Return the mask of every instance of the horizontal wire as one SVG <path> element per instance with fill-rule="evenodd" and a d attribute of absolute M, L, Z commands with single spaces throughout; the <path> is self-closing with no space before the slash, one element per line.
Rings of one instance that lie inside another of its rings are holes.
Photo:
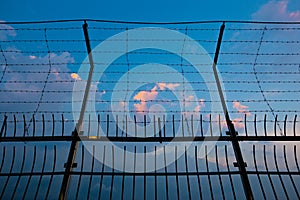
<path fill-rule="evenodd" d="M 43 114 L 54 114 L 52 113 L 61 114 L 65 114 L 80 113 L 80 111 L 69 111 L 61 110 L 63 111 L 51 110 L 53 111 L 45 110 L 41 110 L 36 113 Z M 128 110 L 125 112 L 123 111 L 125 110 L 97 110 L 95 111 L 86 111 L 86 113 L 109 113 L 113 112 L 124 113 L 136 113 L 138 112 L 135 110 Z M 33 111 L 0 111 L 0 113 L 7 114 L 33 114 Z M 217 111 L 213 111 L 209 110 L 209 111 L 204 110 L 200 113 L 196 111 L 189 111 L 186 113 L 192 113 L 199 114 L 203 113 L 214 114 L 223 114 L 223 111 L 221 110 Z M 141 111 L 137 113 L 180 113 L 182 112 L 180 111 L 176 111 L 172 110 L 174 111 Z M 274 112 L 279 113 L 296 113 L 300 112 L 300 110 L 273 110 Z M 249 112 L 254 113 L 269 113 L 272 111 L 268 110 L 252 110 Z M 227 111 L 230 113 L 236 113 L 240 114 L 240 112 L 236 111 Z"/>
<path fill-rule="evenodd" d="M 42 80 L 5 80 L 1 83 L 14 84 L 33 83 L 43 83 L 46 81 Z M 148 81 L 128 81 L 130 82 L 125 81 L 115 80 L 107 81 L 106 80 L 96 81 L 100 84 L 105 83 L 112 83 L 110 84 L 117 83 L 133 83 L 147 84 L 151 83 Z M 259 82 L 261 83 L 270 84 L 279 83 L 277 84 L 284 83 L 300 83 L 300 80 L 263 80 Z M 83 80 L 65 79 L 67 80 L 48 80 L 48 83 L 52 84 L 59 83 L 67 83 L 82 82 L 86 82 L 87 81 Z M 258 82 L 254 81 L 245 81 L 235 80 L 232 80 L 228 81 L 222 81 L 222 83 L 229 84 L 237 84 L 235 83 L 244 84 L 251 84 L 251 83 L 255 84 Z M 188 81 L 188 83 L 193 84 L 214 84 L 217 82 L 213 81 Z M 163 83 L 170 84 L 174 84 L 181 83 L 183 82 L 175 81 L 163 81 Z"/>
<path fill-rule="evenodd" d="M 170 52 L 155 52 L 139 51 L 137 51 L 132 52 L 128 52 L 128 54 L 137 54 L 144 55 L 142 54 L 151 55 L 174 55 L 174 53 Z M 300 52 L 296 53 L 259 53 L 258 55 L 261 56 L 299 56 Z M 223 55 L 244 55 L 253 56 L 258 54 L 255 53 L 245 52 L 244 52 L 221 52 L 218 54 Z M 55 53 L 62 53 L 66 52 L 71 53 L 79 53 L 86 54 L 86 51 L 82 50 L 71 50 L 65 49 L 67 50 L 53 50 L 50 52 Z M 213 55 L 214 53 L 215 52 L 202 53 L 186 52 L 182 52 L 183 55 Z M 97 53 L 109 54 L 112 53 L 124 53 L 124 51 L 99 51 L 95 50 L 91 52 L 98 54 Z M 26 51 L 22 51 L 22 53 L 31 54 L 40 54 L 47 53 L 47 51 L 28 51 L 24 50 Z M 3 50 L 3 52 L 8 53 L 21 53 L 20 51 L 16 50 Z"/>
<path fill-rule="evenodd" d="M 122 92 L 126 91 L 131 92 L 154 92 L 150 89 L 139 89 L 135 90 L 131 89 L 127 90 L 122 89 L 107 89 L 106 92 Z M 26 89 L 22 90 L 15 89 L 11 90 L 7 89 L 0 89 L 0 92 L 11 92 L 30 93 L 38 93 L 42 91 L 40 90 L 30 90 Z M 84 92 L 84 90 L 72 90 L 74 91 L 68 90 L 46 90 L 43 92 L 48 93 L 73 93 Z M 179 89 L 175 89 L 176 92 L 191 92 L 195 91 L 210 92 L 218 92 L 218 90 L 206 89 L 184 89 L 186 90 Z M 264 90 L 264 92 L 269 93 L 299 93 L 300 91 L 300 90 Z M 228 90 L 224 90 L 224 92 L 236 92 L 255 93 L 260 93 L 260 90 L 244 90 L 230 89 L 226 89 Z M 170 91 L 166 90 L 162 90 L 159 92 L 163 93 L 167 93 Z M 98 90 L 90 90 L 90 92 L 95 92 Z"/>
<path fill-rule="evenodd" d="M 45 29 L 50 30 L 60 30 L 58 31 L 65 30 L 80 30 L 83 28 L 79 27 L 71 26 L 73 27 L 56 27 L 36 28 L 15 28 L 12 30 L 17 31 L 41 31 Z M 186 27 L 188 28 L 183 28 L 169 27 L 168 29 L 185 31 L 184 30 L 186 29 L 190 31 L 219 31 L 219 28 L 192 28 Z M 112 31 L 121 30 L 125 30 L 133 28 L 137 28 L 135 27 L 101 27 L 89 26 L 90 31 L 91 30 L 114 30 Z M 255 31 L 264 30 L 264 28 L 228 28 L 225 30 L 230 31 Z M 279 30 L 283 31 L 288 30 L 300 30 L 300 28 L 296 27 L 270 27 L 266 29 L 269 31 Z M 13 29 L 9 28 L 0 28 L 0 31 L 10 31 Z M 146 30 L 151 30 L 151 27 L 146 27 L 148 28 L 143 28 Z M 154 30 L 160 29 L 160 27 L 155 27 Z M 139 30 L 143 30 L 142 26 Z"/>
<path fill-rule="evenodd" d="M 261 63 L 256 63 L 256 65 L 271 66 L 299 66 L 300 63 L 279 63 L 263 62 L 259 62 Z M 8 63 L 7 66 L 45 66 L 50 65 L 47 63 Z M 255 63 L 249 62 L 221 62 L 217 64 L 223 66 L 230 65 L 252 65 Z M 81 62 L 72 62 L 74 63 L 66 62 L 53 62 L 52 66 L 53 65 L 86 65 L 90 64 L 86 62 L 79 63 Z M 106 65 L 110 64 L 113 66 L 125 66 L 128 64 L 126 63 L 121 63 L 123 62 L 117 63 L 108 63 L 96 62 L 93 64 L 98 65 Z M 196 63 L 192 65 L 193 64 L 184 64 L 183 62 L 182 66 L 210 66 L 213 64 L 209 63 Z M 166 65 L 173 66 L 180 66 L 180 63 L 165 63 Z M 142 65 L 146 63 L 138 62 L 131 62 L 130 65 Z M 130 72 L 133 73 L 143 73 L 141 72 Z M 189 71 L 184 71 L 185 73 Z M 158 64 L 157 64 L 158 66 L 160 65 Z"/>
<path fill-rule="evenodd" d="M 21 40 L 5 40 L 0 42 L 5 43 L 29 43 L 44 42 L 44 40 L 34 39 L 36 40 L 30 39 L 27 40 L 25 39 Z M 82 43 L 86 41 L 83 39 L 57 39 L 55 40 L 53 39 L 48 41 L 50 43 L 60 43 L 58 42 L 65 43 L 71 43 L 78 42 Z M 154 41 L 169 42 L 184 41 L 181 39 L 128 39 L 129 43 L 131 41 L 150 41 L 148 42 Z M 298 40 L 265 40 L 261 42 L 264 43 L 283 43 L 287 44 L 292 43 L 298 44 L 300 41 Z M 260 41 L 252 40 L 225 40 L 221 42 L 228 43 L 260 43 Z M 215 43 L 218 41 L 214 40 L 207 40 L 191 39 L 193 40 L 187 39 L 186 42 L 193 42 L 195 41 L 200 42 Z M 105 40 L 108 38 L 105 38 L 101 39 L 90 39 L 91 42 L 100 42 Z M 128 41 L 125 39 L 109 39 L 110 43 L 112 41 L 118 42 L 123 41 Z"/>
<path fill-rule="evenodd" d="M 183 100 L 178 100 L 172 99 L 162 100 L 156 99 L 154 100 L 129 100 L 125 103 L 134 103 L 141 102 L 146 103 L 153 102 L 164 103 L 183 102 Z M 74 100 L 66 101 L 61 100 L 57 101 L 41 101 L 41 103 L 52 104 L 63 104 L 74 103 L 83 102 L 80 100 Z M 266 100 L 249 99 L 251 100 L 226 100 L 225 102 L 231 103 L 235 102 L 246 103 L 250 103 L 263 102 Z M 23 101 L 19 100 L 21 101 L 0 101 L 0 103 L 5 104 L 13 104 L 17 103 L 30 104 L 38 103 L 38 101 Z M 121 103 L 124 101 L 112 100 L 90 100 L 86 102 L 105 103 Z M 284 100 L 273 99 L 267 101 L 274 102 L 300 102 L 300 99 L 286 99 Z M 184 102 L 189 103 L 199 103 L 199 100 L 184 100 Z M 221 101 L 206 100 L 202 102 L 209 103 L 220 103 Z"/>
<path fill-rule="evenodd" d="M 125 24 L 149 24 L 168 25 L 193 24 L 198 24 L 217 23 L 227 23 L 248 24 L 279 24 L 277 25 L 284 24 L 300 24 L 300 22 L 298 21 L 265 21 L 245 20 L 209 20 L 189 21 L 184 21 L 164 22 L 144 21 L 130 21 L 114 20 L 94 19 L 88 18 L 90 19 L 84 18 L 80 18 L 82 19 L 72 19 L 52 20 L 28 21 L 9 21 L 11 22 L 5 21 L 0 21 L 0 24 L 40 24 L 55 23 L 76 22 L 85 22 L 83 21 L 90 22 L 108 23 Z"/>
<path fill-rule="evenodd" d="M 45 71 L 34 71 L 16 70 L 10 70 L 6 72 L 7 74 L 11 73 L 15 73 L 34 74 L 47 74 L 47 72 Z M 260 74 L 264 75 L 271 74 L 288 74 L 295 75 L 300 74 L 300 72 L 289 72 L 275 71 L 272 71 L 268 72 L 256 72 L 256 74 Z M 175 72 L 169 71 L 171 72 L 164 72 L 159 71 L 155 72 L 151 72 L 147 73 L 143 72 L 129 72 L 132 74 L 177 74 L 180 72 Z M 222 71 L 218 73 L 225 74 L 254 74 L 254 72 L 243 72 L 239 71 L 233 72 L 224 72 Z M 95 75 L 96 73 L 113 74 L 124 74 L 124 72 L 118 71 L 110 71 L 106 72 L 100 71 L 94 71 Z M 60 74 L 67 74 L 78 73 L 78 71 L 59 71 Z M 186 74 L 199 74 L 194 72 L 188 71 L 183 72 Z M 203 74 L 212 74 L 213 72 L 204 71 L 200 73 Z M 79 74 L 88 74 L 88 72 L 81 72 L 80 70 Z M 56 71 L 51 72 L 54 73 L 56 73 Z M 53 64 L 51 65 L 55 65 L 57 64 Z"/>

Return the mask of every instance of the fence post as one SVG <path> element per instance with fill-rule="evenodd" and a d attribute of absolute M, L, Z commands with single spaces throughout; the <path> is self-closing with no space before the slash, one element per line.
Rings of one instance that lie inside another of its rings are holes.
<path fill-rule="evenodd" d="M 244 161 L 237 137 L 236 138 L 237 133 L 233 124 L 231 120 L 230 119 L 222 89 L 218 75 L 218 73 L 216 67 L 218 60 L 219 53 L 222 41 L 224 31 L 225 27 L 225 23 L 224 21 L 222 25 L 221 25 L 219 34 L 215 53 L 214 57 L 213 68 L 214 75 L 217 86 L 218 91 L 220 98 L 228 129 L 228 134 L 230 135 L 232 144 L 236 159 L 237 162 L 233 164 L 236 167 L 238 167 L 241 178 L 241 179 L 246 197 L 248 200 L 252 200 L 253 199 L 253 195 L 250 184 L 246 169 L 246 165 Z"/>
<path fill-rule="evenodd" d="M 62 183 L 60 192 L 59 197 L 60 200 L 64 199 L 67 194 L 68 189 L 70 180 L 70 174 L 73 168 L 77 166 L 77 163 L 75 163 L 75 160 L 77 152 L 78 146 L 78 142 L 80 139 L 79 135 L 81 134 L 84 119 L 84 115 L 86 110 L 86 106 L 90 90 L 93 73 L 94 69 L 94 65 L 90 43 L 88 32 L 88 25 L 85 20 L 83 26 L 83 29 L 86 45 L 88 55 L 90 66 L 89 72 L 83 99 L 79 119 L 73 132 L 72 133 L 72 141 L 67 161 L 65 164 L 65 171 Z"/>

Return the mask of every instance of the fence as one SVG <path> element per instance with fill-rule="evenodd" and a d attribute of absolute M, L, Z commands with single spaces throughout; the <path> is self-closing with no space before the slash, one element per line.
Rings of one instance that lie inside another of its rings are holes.
<path fill-rule="evenodd" d="M 2 23 L 0 27 L 2 75 L 0 80 L 2 122 L 0 139 L 2 156 L 0 168 L 1 188 L 1 199 L 39 198 L 135 199 L 222 199 L 261 198 L 290 199 L 299 198 L 299 125 L 297 117 L 299 110 L 299 70 L 300 64 L 298 48 L 300 27 L 298 23 L 258 23 L 226 22 L 219 28 L 220 22 L 164 24 L 116 23 L 90 20 L 82 29 L 76 20 L 38 24 Z M 161 30 L 181 33 L 184 38 L 165 37 L 162 41 L 161 36 L 150 34 Z M 97 48 L 98 43 L 105 43 L 107 37 L 112 44 L 125 43 L 124 47 L 113 46 L 113 52 Z M 147 48 L 130 50 L 132 44 L 144 45 L 148 43 L 154 44 L 164 44 L 162 49 Z M 213 56 L 212 62 L 206 59 L 190 64 L 189 57 Z M 177 52 L 168 52 L 169 43 L 181 45 Z M 106 63 L 100 59 L 115 55 L 120 55 L 112 63 Z M 193 48 L 194 40 L 206 50 L 200 52 Z M 104 75 L 97 79 L 88 79 L 91 67 L 94 75 Z M 131 30 L 139 30 L 142 36 L 132 34 Z M 115 38 L 118 32 L 125 32 L 124 37 Z M 86 91 L 92 94 L 93 98 L 84 97 Z M 95 109 L 89 105 L 95 103 Z M 200 75 L 196 69 L 201 68 Z M 90 88 L 84 89 L 90 83 Z"/>

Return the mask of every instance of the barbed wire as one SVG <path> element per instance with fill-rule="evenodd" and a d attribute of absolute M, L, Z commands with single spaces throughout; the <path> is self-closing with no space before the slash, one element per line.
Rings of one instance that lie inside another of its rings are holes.
<path fill-rule="evenodd" d="M 5 105 L 11 105 L 15 104 L 24 105 L 36 104 L 37 108 L 31 111 L 35 113 L 41 113 L 38 108 L 42 105 L 64 105 L 80 101 L 63 100 L 58 94 L 71 95 L 74 82 L 86 83 L 80 77 L 76 80 L 71 77 L 72 73 L 78 73 L 78 67 L 84 65 L 89 66 L 89 62 L 81 62 L 86 55 L 86 50 L 79 46 L 86 41 L 82 38 L 68 37 L 68 31 L 81 32 L 81 27 L 64 24 L 60 26 L 42 27 L 36 23 L 33 27 L 26 24 L 19 24 L 12 28 L 0 28 L 0 32 L 10 31 L 14 30 L 18 33 L 17 37 L 8 37 L 1 41 L 0 49 L 3 58 L 0 91 L 4 98 L 0 102 L 0 106 L 4 110 Z M 265 102 L 283 103 L 296 105 L 300 102 L 297 96 L 300 92 L 295 85 L 300 83 L 297 78 L 300 73 L 299 62 L 298 58 L 300 54 L 296 47 L 300 42 L 300 37 L 274 39 L 273 37 L 257 40 L 257 33 L 261 31 L 270 32 L 277 34 L 282 32 L 286 34 L 292 32 L 298 33 L 300 29 L 297 24 L 289 25 L 283 23 L 279 26 L 270 24 L 267 26 L 258 24 L 247 27 L 237 27 L 235 22 L 235 26 L 231 26 L 225 29 L 231 34 L 239 32 L 239 35 L 253 33 L 254 37 L 243 37 L 239 38 L 231 37 L 225 38 L 222 42 L 224 46 L 220 53 L 221 58 L 218 64 L 219 72 L 224 77 L 222 82 L 225 86 L 224 92 L 229 94 L 225 103 L 233 103 L 237 101 L 245 104 L 252 103 L 254 107 L 250 106 L 249 112 L 270 112 L 275 118 L 275 113 L 283 113 L 284 110 L 275 108 L 261 109 L 255 109 L 256 104 L 260 106 Z M 166 28 L 179 31 L 184 34 L 191 37 L 196 36 L 195 41 L 206 46 L 208 51 L 203 53 L 191 52 L 176 52 L 182 57 L 178 60 L 172 59 L 165 59 L 168 55 L 172 56 L 175 52 L 159 51 L 152 51 L 151 49 L 129 52 L 128 49 L 124 52 L 120 50 L 108 51 L 94 50 L 93 54 L 125 54 L 125 59 L 116 61 L 112 63 L 98 62 L 94 63 L 96 67 L 94 73 L 103 73 L 111 78 L 97 81 L 98 89 L 92 91 L 100 94 L 104 92 L 110 95 L 114 92 L 124 92 L 121 90 L 115 90 L 111 88 L 118 83 L 126 85 L 124 90 L 128 97 L 122 100 L 132 104 L 139 103 L 197 103 L 197 100 L 177 99 L 142 99 L 138 101 L 130 99 L 129 92 L 136 94 L 140 92 L 151 92 L 151 89 L 130 89 L 129 84 L 157 84 L 150 81 L 138 80 L 133 80 L 130 75 L 171 75 L 177 73 L 181 73 L 183 77 L 195 76 L 198 72 L 189 67 L 210 67 L 213 63 L 197 63 L 193 65 L 183 60 L 182 55 L 204 55 L 213 56 L 217 37 L 210 37 L 217 34 L 219 29 L 210 24 L 205 22 L 209 27 L 198 24 L 175 24 Z M 97 44 L 105 40 L 107 35 L 136 28 L 135 24 L 106 24 L 90 26 L 88 30 L 94 32 L 91 42 Z M 153 58 L 159 57 L 162 64 L 176 68 L 178 71 L 162 71 L 158 68 L 147 72 L 141 72 L 131 71 L 134 67 L 145 64 L 134 59 L 144 55 Z M 204 81 L 200 78 L 199 80 L 188 80 L 189 84 L 198 85 L 190 90 L 185 87 L 186 81 L 161 81 L 167 84 L 181 84 L 182 88 L 176 88 L 176 92 L 182 93 L 189 92 L 209 92 L 216 93 L 217 91 L 200 86 L 206 84 L 216 84 L 213 80 Z M 111 40 L 116 42 L 147 41 L 158 41 L 164 43 L 180 41 L 188 44 L 191 40 L 187 38 L 183 41 L 170 38 L 163 40 L 155 38 L 148 40 L 128 38 L 123 39 Z M 254 44 L 265 45 L 283 45 L 287 48 L 270 48 L 266 50 L 254 52 Z M 61 61 L 54 58 L 50 60 L 51 55 L 58 55 L 66 52 L 73 56 L 74 61 Z M 121 101 L 102 99 L 95 99 L 95 103 L 120 103 Z M 18 55 L 33 58 L 23 62 L 11 58 Z M 24 95 L 26 94 L 35 96 L 35 99 L 18 99 L 16 94 Z M 291 109 L 287 108 L 286 113 L 299 113 L 299 107 L 295 106 Z M 251 48 L 229 48 L 235 45 L 252 45 Z M 277 99 L 267 95 L 262 99 L 256 95 L 259 94 L 278 95 Z M 45 33 L 44 39 L 40 39 L 34 35 L 42 31 Z M 118 80 L 118 76 L 128 73 L 127 80 Z M 268 84 L 265 89 L 261 86 L 258 91 L 254 89 L 257 84 Z M 46 43 L 48 49 L 35 48 L 42 43 Z M 172 90 L 159 90 L 160 94 L 168 94 Z M 137 27 L 144 32 L 149 31 L 149 27 Z M 205 99 L 206 103 L 220 102 L 212 99 Z M 201 74 L 212 74 L 212 72 L 202 69 Z M 103 71 L 101 67 L 109 65 L 109 70 Z M 79 74 L 83 76 L 90 72 L 83 70 Z M 153 29 L 165 30 L 165 27 L 154 27 Z M 60 87 L 59 84 L 67 84 L 68 88 Z M 259 66 L 261 70 L 250 70 L 254 65 L 254 69 Z M 43 99 L 47 93 L 51 100 Z M 238 94 L 247 94 L 249 98 L 245 98 Z M 115 109 L 108 110 L 98 109 L 104 112 L 110 112 Z M 239 113 L 233 109 L 230 109 L 229 113 Z M 21 33 L 28 31 L 23 38 Z M 48 38 L 47 31 L 52 31 Z M 5 96 L 12 96 L 9 101 Z M 24 85 L 33 86 L 27 89 Z M 22 75 L 28 77 L 22 80 Z M 80 90 L 73 93 L 83 93 Z M 51 75 L 59 77 L 53 79 Z M 38 94 L 42 95 L 36 100 Z M 50 89 L 45 89 L 48 84 Z M 50 66 L 50 70 L 45 68 Z M 46 80 L 42 77 L 46 75 Z"/>
<path fill-rule="evenodd" d="M 48 61 L 49 69 L 45 80 L 41 91 L 41 95 L 38 102 L 36 107 L 34 111 L 34 113 L 35 115 L 38 111 L 40 107 L 41 103 L 41 102 L 43 99 L 43 98 L 45 91 L 48 80 L 52 70 L 51 57 L 51 53 L 48 42 L 47 34 L 47 30 L 45 27 L 44 32 L 44 34 L 45 42 L 47 50 L 48 56 Z M 25 131 L 28 135 L 28 131 L 30 127 L 33 120 L 33 118 L 31 118 L 27 127 L 25 127 L 26 129 Z"/>
<path fill-rule="evenodd" d="M 8 64 L 7 59 L 2 48 L 1 43 L 0 45 L 0 49 L 2 57 L 3 56 L 5 64 L 5 66 L 0 79 L 0 85 L 2 83 L 4 76 L 7 70 Z"/>

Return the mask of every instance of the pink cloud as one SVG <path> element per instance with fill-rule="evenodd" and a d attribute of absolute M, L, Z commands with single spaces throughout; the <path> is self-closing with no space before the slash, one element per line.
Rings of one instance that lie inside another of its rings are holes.
<path fill-rule="evenodd" d="M 180 86 L 180 84 L 174 83 L 166 83 L 160 82 L 162 83 L 158 83 L 149 91 L 141 91 L 137 93 L 134 97 L 134 100 L 137 100 L 141 102 L 139 103 L 134 104 L 134 105 L 136 112 L 141 113 L 148 112 L 149 110 L 148 106 L 147 105 L 147 101 L 155 100 L 156 99 L 159 92 L 160 91 L 162 91 L 166 89 L 174 90 L 176 87 Z"/>
<path fill-rule="evenodd" d="M 235 118 L 232 120 L 232 124 L 233 123 L 235 128 L 237 129 L 241 129 L 244 128 L 244 123 L 241 121 L 243 121 L 242 117 L 238 117 L 240 118 Z"/>
<path fill-rule="evenodd" d="M 139 103 L 134 104 L 135 110 L 138 112 L 146 112 L 148 111 L 147 102 L 145 101 L 150 101 L 156 99 L 157 95 L 158 95 L 157 86 L 155 86 L 149 91 L 141 91 L 134 96 L 134 100 L 138 100 L 141 102 Z"/>
<path fill-rule="evenodd" d="M 155 86 L 149 91 L 141 91 L 134 96 L 134 100 L 145 101 L 150 100 L 154 100 L 157 96 L 158 95 L 157 86 Z"/>
<path fill-rule="evenodd" d="M 157 87 L 158 86 L 160 90 L 165 90 L 167 88 L 171 90 L 174 90 L 175 88 L 180 86 L 180 84 L 176 83 L 177 84 L 169 83 L 170 84 L 166 83 L 157 83 Z"/>
<path fill-rule="evenodd" d="M 276 1 L 272 0 L 267 3 L 261 6 L 259 10 L 253 14 L 252 13 L 252 18 L 256 20 L 264 20 L 283 21 L 299 21 L 300 19 L 300 10 L 293 11 L 289 11 L 288 8 L 288 1 L 286 0 L 280 1 Z"/>
<path fill-rule="evenodd" d="M 251 114 L 248 109 L 248 106 L 243 105 L 239 102 L 238 101 L 234 101 L 233 104 L 233 108 L 235 108 L 238 112 L 239 113 L 243 113 L 247 115 L 251 115 Z"/>

